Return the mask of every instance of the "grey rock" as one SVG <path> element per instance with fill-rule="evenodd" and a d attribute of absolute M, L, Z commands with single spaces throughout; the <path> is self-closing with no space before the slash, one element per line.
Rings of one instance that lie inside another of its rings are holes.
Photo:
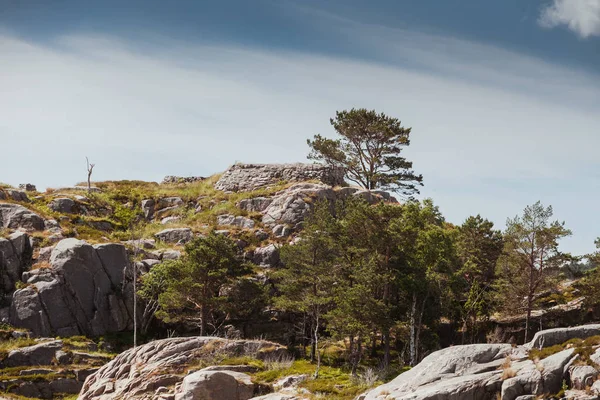
<path fill-rule="evenodd" d="M 593 336 L 600 335 L 600 324 L 590 324 L 575 327 L 565 328 L 559 328 L 544 330 L 536 333 L 532 341 L 525 345 L 529 349 L 534 348 L 538 349 L 552 346 L 557 344 L 561 344 L 571 339 L 576 338 L 584 339 Z"/>
<path fill-rule="evenodd" d="M 191 228 L 169 228 L 171 229 L 166 229 L 155 234 L 155 237 L 159 240 L 168 243 L 174 243 L 183 242 L 185 243 L 191 240 L 193 236 Z"/>
<path fill-rule="evenodd" d="M 181 206 L 184 204 L 183 200 L 179 197 L 169 197 L 165 198 L 161 198 L 157 200 L 156 205 L 156 209 L 158 210 L 171 207 L 176 207 Z"/>
<path fill-rule="evenodd" d="M 35 185 L 28 183 L 24 183 L 26 184 L 19 184 L 19 188 L 28 192 L 36 192 L 37 190 Z"/>
<path fill-rule="evenodd" d="M 5 228 L 17 229 L 21 228 L 27 230 L 44 230 L 44 220 L 38 215 L 23 206 L 15 204 L 4 204 L 0 204 L 0 227 Z"/>
<path fill-rule="evenodd" d="M 7 367 L 11 367 L 35 365 L 50 365 L 55 358 L 56 351 L 62 349 L 63 342 L 60 340 L 55 340 L 49 342 L 41 343 L 31 346 L 20 348 L 10 351 L 4 362 Z"/>
<path fill-rule="evenodd" d="M 109 221 L 105 220 L 88 220 L 87 223 L 90 226 L 95 229 L 103 231 L 108 232 L 112 231 L 114 228 L 113 224 Z"/>
<path fill-rule="evenodd" d="M 195 176 L 187 177 L 171 176 L 167 176 L 163 179 L 162 184 L 186 184 L 200 182 L 206 180 L 206 178 L 205 177 Z"/>
<path fill-rule="evenodd" d="M 50 381 L 50 387 L 54 393 L 60 393 L 75 394 L 80 392 L 83 383 L 75 379 L 69 378 L 61 378 Z"/>
<path fill-rule="evenodd" d="M 288 226 L 279 224 L 281 225 L 277 225 L 272 228 L 272 232 L 275 237 L 280 238 L 289 236 L 291 234 L 291 230 Z"/>
<path fill-rule="evenodd" d="M 283 191 L 275 195 L 272 202 L 264 211 L 262 222 L 267 226 L 272 227 L 279 224 L 288 225 L 293 227 L 304 220 L 311 212 L 315 202 L 327 200 L 332 203 L 335 201 L 335 194 L 331 187 L 321 184 L 304 183 L 294 185 Z"/>
<path fill-rule="evenodd" d="M 584 390 L 588 387 L 592 386 L 593 382 L 595 382 L 598 376 L 598 370 L 590 365 L 579 365 L 575 366 L 571 366 L 569 369 L 569 373 L 571 384 L 572 389 Z"/>
<path fill-rule="evenodd" d="M 233 226 L 238 227 L 244 229 L 251 229 L 255 227 L 255 223 L 252 219 L 241 216 L 235 216 L 227 214 L 225 215 L 219 215 L 217 218 L 217 225 L 228 226 Z"/>
<path fill-rule="evenodd" d="M 152 199 L 143 199 L 141 203 L 141 207 L 144 213 L 145 218 L 149 220 L 153 218 L 154 213 L 155 209 L 155 201 Z"/>
<path fill-rule="evenodd" d="M 175 400 L 248 400 L 253 397 L 254 390 L 254 386 L 249 375 L 240 372 L 222 371 L 201 371 L 203 370 L 187 375 L 183 380 L 182 384 L 175 396 Z"/>
<path fill-rule="evenodd" d="M 164 225 L 177 222 L 181 220 L 181 217 L 177 216 L 169 216 L 171 217 L 166 217 L 161 220 L 160 222 Z"/>
<path fill-rule="evenodd" d="M 433 400 L 450 398 L 455 399 L 487 399 L 491 393 L 498 392 L 502 386 L 501 372 L 497 369 L 512 352 L 512 347 L 508 344 L 476 344 L 472 345 L 456 346 L 440 350 L 429 355 L 413 368 L 387 383 L 371 390 L 361 396 L 365 400 L 398 400 L 402 399 L 425 400 Z"/>
<path fill-rule="evenodd" d="M 4 293 L 12 293 L 15 289 L 15 285 L 21 278 L 23 272 L 29 264 L 32 251 L 30 243 L 29 236 L 23 232 L 15 232 L 5 239 L 0 238 L 0 287 Z"/>
<path fill-rule="evenodd" d="M 197 361 L 198 355 L 204 346 L 210 344 L 211 348 L 218 348 L 222 354 L 232 356 L 242 356 L 257 353 L 264 356 L 271 354 L 286 351 L 283 347 L 275 343 L 263 341 L 229 340 L 213 337 L 180 337 L 154 341 L 128 350 L 120 354 L 87 378 L 79 396 L 79 400 L 97 400 L 120 399 L 125 400 L 145 398 L 151 398 L 160 386 L 176 386 L 181 383 L 178 395 L 184 394 L 181 390 L 184 386 L 182 376 L 178 375 L 169 376 L 166 382 L 164 374 L 156 374 L 156 370 L 180 369 Z M 227 374 L 222 371 L 206 371 L 205 374 Z M 216 399 L 224 400 L 228 397 L 216 397 Z M 234 383 L 226 380 L 227 386 Z"/>
<path fill-rule="evenodd" d="M 255 234 L 256 238 L 261 241 L 265 240 L 269 238 L 269 234 L 263 230 L 261 229 L 257 229 L 259 230 L 256 230 L 254 234 Z"/>
<path fill-rule="evenodd" d="M 300 182 L 312 180 L 318 180 L 328 185 L 334 186 L 339 185 L 344 185 L 344 171 L 340 168 L 331 167 L 319 164 L 235 164 L 226 170 L 215 185 L 218 190 L 235 192 L 253 190 L 274 185 L 280 182 Z"/>
<path fill-rule="evenodd" d="M 75 203 L 72 199 L 68 198 L 56 198 L 51 201 L 47 206 L 54 211 L 64 213 L 70 213 L 74 212 Z"/>
<path fill-rule="evenodd" d="M 122 243 L 133 248 L 137 247 L 140 249 L 147 249 L 147 250 L 156 248 L 156 241 L 153 239 L 141 239 L 137 240 L 131 240 L 125 241 Z"/>
<path fill-rule="evenodd" d="M 175 260 L 180 258 L 182 253 L 176 250 L 167 250 L 162 253 L 161 258 L 163 260 Z"/>
<path fill-rule="evenodd" d="M 24 202 L 30 202 L 30 200 L 25 192 L 19 190 L 10 189 L 6 190 L 6 192 L 11 199 L 15 201 Z"/>
<path fill-rule="evenodd" d="M 280 263 L 280 254 L 279 249 L 275 244 L 271 244 L 264 247 L 260 247 L 254 250 L 253 256 L 252 258 L 254 263 L 263 267 L 277 267 Z"/>
<path fill-rule="evenodd" d="M 132 326 L 130 305 L 125 296 L 126 290 L 122 288 L 125 279 L 124 270 L 130 267 L 125 248 L 122 244 L 104 244 L 92 246 L 76 239 L 64 239 L 53 250 L 50 257 L 51 268 L 29 275 L 28 280 L 33 286 L 14 291 L 10 317 L 12 325 L 30 329 L 35 336 L 61 336 L 80 335 L 97 336 L 109 332 L 119 332 Z"/>
<path fill-rule="evenodd" d="M 238 207 L 243 210 L 250 212 L 261 212 L 265 210 L 269 206 L 272 201 L 272 198 L 262 197 L 254 197 L 256 198 L 243 199 L 238 203 Z"/>
<path fill-rule="evenodd" d="M 301 383 L 308 379 L 308 375 L 304 374 L 298 375 L 293 375 L 285 377 L 279 380 L 273 384 L 274 390 L 279 390 L 287 388 L 297 387 Z"/>
<path fill-rule="evenodd" d="M 66 365 L 71 364 L 71 363 L 73 359 L 73 354 L 62 350 L 60 350 L 56 352 L 56 358 L 59 364 L 62 365 Z"/>
<path fill-rule="evenodd" d="M 172 212 L 181 208 L 183 206 L 179 205 L 175 205 L 175 206 L 168 207 L 157 210 L 156 210 L 154 215 L 156 219 L 162 219 L 168 216 L 172 216 Z"/>
<path fill-rule="evenodd" d="M 565 368 L 573 357 L 574 349 L 568 349 L 552 355 L 542 360 L 536 364 L 530 361 L 525 363 L 523 367 L 519 369 L 515 377 L 504 380 L 501 389 L 501 395 L 503 400 L 513 400 L 522 395 L 541 395 L 545 393 L 556 393 L 561 389 Z"/>
<path fill-rule="evenodd" d="M 48 246 L 46 247 L 40 248 L 37 259 L 37 262 L 49 262 L 50 260 L 51 253 L 53 249 L 53 246 Z"/>
<path fill-rule="evenodd" d="M 31 369 L 28 369 L 19 371 L 19 376 L 36 375 L 36 374 L 43 375 L 50 374 L 55 372 L 53 369 L 35 368 Z"/>

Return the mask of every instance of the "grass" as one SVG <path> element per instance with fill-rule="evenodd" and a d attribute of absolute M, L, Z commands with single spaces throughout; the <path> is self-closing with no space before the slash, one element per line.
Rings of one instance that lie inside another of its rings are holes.
<path fill-rule="evenodd" d="M 17 339 L 12 339 L 8 340 L 0 341 L 0 359 L 5 359 L 9 352 L 16 349 L 33 345 L 39 343 L 30 338 L 19 338 Z"/>

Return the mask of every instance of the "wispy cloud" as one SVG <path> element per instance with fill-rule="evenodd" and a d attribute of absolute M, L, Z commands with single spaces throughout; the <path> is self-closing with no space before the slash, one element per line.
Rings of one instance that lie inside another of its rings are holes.
<path fill-rule="evenodd" d="M 552 3 L 543 8 L 539 20 L 541 26 L 549 28 L 553 28 L 561 25 L 565 25 L 572 31 L 582 38 L 587 38 L 591 36 L 600 36 L 600 0 L 553 0 Z"/>
<path fill-rule="evenodd" d="M 0 180 L 15 184 L 30 181 L 41 187 L 65 185 L 85 179 L 85 155 L 96 163 L 95 179 L 136 179 L 159 180 L 167 174 L 200 175 L 221 171 L 233 162 L 289 162 L 306 160 L 305 139 L 316 133 L 333 134 L 328 121 L 336 110 L 353 107 L 375 108 L 401 119 L 405 125 L 413 127 L 412 143 L 407 155 L 426 179 L 423 195 L 435 198 L 451 221 L 458 222 L 470 214 L 481 213 L 501 224 L 525 205 L 540 199 L 554 206 L 558 216 L 567 220 L 578 236 L 576 250 L 593 247 L 593 226 L 600 226 L 600 216 L 582 212 L 600 195 L 600 188 L 590 185 L 599 166 L 596 151 L 600 144 L 597 128 L 600 122 L 593 99 L 600 98 L 598 78 L 503 50 L 455 39 L 404 33 L 373 27 L 358 27 L 342 21 L 331 28 L 372 52 L 386 55 L 385 62 L 378 63 L 327 56 L 234 47 L 195 46 L 168 41 L 158 46 L 138 45 L 108 37 L 66 36 L 49 45 L 28 42 L 10 35 L 0 36 L 0 145 Z M 573 196 L 577 197 L 579 207 L 573 207 Z"/>

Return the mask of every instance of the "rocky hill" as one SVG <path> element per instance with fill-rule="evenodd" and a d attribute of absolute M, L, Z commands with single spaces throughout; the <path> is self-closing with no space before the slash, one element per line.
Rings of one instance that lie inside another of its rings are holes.
<path fill-rule="evenodd" d="M 220 175 L 209 177 L 168 177 L 161 183 L 134 181 L 96 182 L 90 191 L 82 185 L 37 192 L 30 183 L 18 189 L 0 185 L 0 335 L 0 398 L 158 399 L 281 400 L 325 398 L 336 399 L 476 399 L 587 398 L 596 398 L 600 389 L 596 383 L 600 358 L 600 325 L 539 332 L 529 345 L 489 344 L 454 346 L 429 354 L 419 365 L 396 377 L 400 370 L 384 379 L 372 373 L 375 365 L 354 376 L 331 363 L 323 367 L 319 379 L 314 379 L 315 365 L 299 358 L 280 344 L 292 344 L 298 335 L 296 322 L 276 310 L 264 309 L 260 320 L 235 320 L 222 331 L 229 339 L 211 337 L 166 337 L 167 333 L 185 336 L 195 331 L 186 325 L 157 325 L 155 337 L 164 337 L 129 350 L 134 320 L 133 275 L 140 277 L 167 260 L 181 258 L 186 242 L 214 231 L 234 240 L 240 255 L 253 265 L 254 279 L 269 288 L 268 271 L 276 271 L 281 265 L 279 250 L 282 245 L 299 241 L 305 220 L 320 199 L 332 204 L 352 197 L 361 198 L 371 204 L 398 202 L 389 193 L 348 186 L 343 179 L 343 171 L 318 165 L 292 164 L 270 165 L 236 164 Z M 491 331 L 501 329 L 493 341 L 512 341 L 520 323 L 491 320 Z M 344 344 L 330 342 L 324 353 L 333 360 Z M 452 326 L 440 341 L 443 345 L 456 343 Z M 570 313 L 582 303 L 576 298 L 568 303 Z M 138 312 L 137 327 L 149 322 Z"/>

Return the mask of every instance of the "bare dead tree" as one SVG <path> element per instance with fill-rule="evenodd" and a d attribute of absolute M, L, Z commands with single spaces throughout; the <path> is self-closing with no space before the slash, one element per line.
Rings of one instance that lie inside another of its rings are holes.
<path fill-rule="evenodd" d="M 89 157 L 86 157 L 87 169 L 87 173 L 88 173 L 87 177 L 88 187 L 88 192 L 92 191 L 91 190 L 91 177 L 95 164 L 90 164 L 88 158 Z"/>

